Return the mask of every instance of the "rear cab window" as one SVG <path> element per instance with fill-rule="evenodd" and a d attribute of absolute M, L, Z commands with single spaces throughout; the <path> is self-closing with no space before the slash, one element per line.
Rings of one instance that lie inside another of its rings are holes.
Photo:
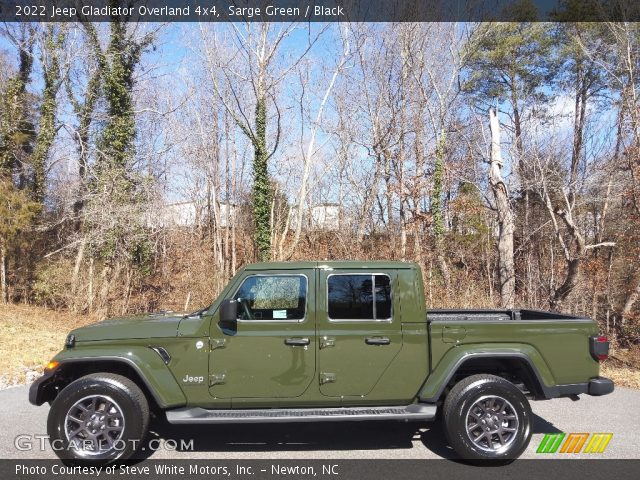
<path fill-rule="evenodd" d="M 344 274 L 332 274 L 327 277 L 327 312 L 329 320 L 336 321 L 392 321 L 392 292 L 390 276 L 383 274 L 372 274 L 346 273 Z"/>

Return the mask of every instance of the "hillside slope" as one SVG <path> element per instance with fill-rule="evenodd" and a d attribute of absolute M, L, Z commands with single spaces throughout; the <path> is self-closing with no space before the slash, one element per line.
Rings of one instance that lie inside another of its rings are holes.
<path fill-rule="evenodd" d="M 63 346 L 67 333 L 72 329 L 95 321 L 94 317 L 77 315 L 64 312 L 58 312 L 42 308 L 22 305 L 0 305 L 0 329 L 1 333 L 0 352 L 0 388 L 30 382 L 42 371 L 44 366 Z"/>

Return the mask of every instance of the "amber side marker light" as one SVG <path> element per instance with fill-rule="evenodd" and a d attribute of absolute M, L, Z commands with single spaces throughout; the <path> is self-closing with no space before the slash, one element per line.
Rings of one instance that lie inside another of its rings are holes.
<path fill-rule="evenodd" d="M 45 370 L 50 370 L 48 371 L 54 370 L 59 366 L 59 362 L 57 361 L 51 361 L 46 365 Z"/>

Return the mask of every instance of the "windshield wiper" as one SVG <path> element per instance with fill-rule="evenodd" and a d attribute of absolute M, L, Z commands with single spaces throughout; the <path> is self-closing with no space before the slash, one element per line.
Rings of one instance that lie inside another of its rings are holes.
<path fill-rule="evenodd" d="M 201 317 L 202 317 L 205 312 L 210 308 L 208 306 L 192 313 L 186 314 L 182 317 L 184 318 Z"/>

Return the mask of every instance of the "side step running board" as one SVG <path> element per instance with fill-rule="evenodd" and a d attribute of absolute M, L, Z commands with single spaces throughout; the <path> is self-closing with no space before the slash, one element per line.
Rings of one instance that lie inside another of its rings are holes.
<path fill-rule="evenodd" d="M 305 408 L 285 409 L 242 409 L 210 410 L 197 407 L 192 408 L 186 407 L 167 411 L 166 416 L 169 423 L 176 424 L 255 423 L 341 421 L 386 420 L 416 420 L 420 421 L 431 420 L 435 417 L 437 406 L 432 404 L 414 404 L 406 406 L 372 407 Z"/>

